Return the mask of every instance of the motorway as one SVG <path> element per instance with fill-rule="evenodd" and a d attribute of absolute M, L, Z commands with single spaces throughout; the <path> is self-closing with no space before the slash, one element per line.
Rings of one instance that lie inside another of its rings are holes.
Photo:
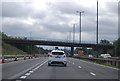
<path fill-rule="evenodd" d="M 61 66 L 47 66 L 47 64 L 48 58 L 46 57 L 39 57 L 41 58 L 36 58 L 25 60 L 11 62 L 7 63 L 3 63 L 2 66 L 2 79 L 19 79 L 17 80 L 26 79 L 87 79 L 91 80 L 98 79 L 118 79 L 118 69 L 113 68 L 92 63 L 83 61 L 78 59 L 70 58 L 68 58 L 68 65 L 67 67 Z"/>

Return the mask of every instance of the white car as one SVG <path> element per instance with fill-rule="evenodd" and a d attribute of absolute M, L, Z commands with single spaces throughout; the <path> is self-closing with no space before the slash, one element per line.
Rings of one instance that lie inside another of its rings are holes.
<path fill-rule="evenodd" d="M 54 50 L 50 53 L 52 54 L 49 54 L 48 60 L 49 58 L 48 62 L 48 66 L 61 64 L 65 66 L 66 68 L 67 64 L 67 60 L 66 55 L 64 52 L 65 51 L 58 50 Z"/>
<path fill-rule="evenodd" d="M 78 54 L 74 54 L 74 56 L 78 56 Z"/>
<path fill-rule="evenodd" d="M 111 55 L 109 54 L 101 54 L 100 57 L 105 58 L 111 58 Z"/>
<path fill-rule="evenodd" d="M 92 55 L 88 55 L 88 57 L 92 58 L 94 56 Z"/>

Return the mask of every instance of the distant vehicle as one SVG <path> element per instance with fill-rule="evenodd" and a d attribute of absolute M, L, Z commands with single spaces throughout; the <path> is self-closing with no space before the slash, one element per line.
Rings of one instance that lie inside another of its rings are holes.
<path fill-rule="evenodd" d="M 74 54 L 74 56 L 78 56 L 78 54 Z"/>
<path fill-rule="evenodd" d="M 103 58 L 111 58 L 111 55 L 109 54 L 101 54 L 100 57 Z"/>
<path fill-rule="evenodd" d="M 92 58 L 94 56 L 92 55 L 88 55 L 88 57 Z"/>
<path fill-rule="evenodd" d="M 52 54 L 49 54 L 48 60 L 49 58 L 48 62 L 48 66 L 54 65 L 58 65 L 61 64 L 65 66 L 66 68 L 67 64 L 67 58 L 65 53 L 63 52 L 65 51 L 58 50 L 54 50 L 50 53 Z"/>

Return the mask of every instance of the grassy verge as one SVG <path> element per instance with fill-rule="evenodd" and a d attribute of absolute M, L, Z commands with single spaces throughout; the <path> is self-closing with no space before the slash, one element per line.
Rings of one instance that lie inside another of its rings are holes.
<path fill-rule="evenodd" d="M 118 67 L 113 65 L 102 63 L 95 62 L 90 60 L 85 59 L 81 59 L 81 60 L 93 63 L 97 64 L 101 64 L 102 65 L 111 67 L 115 68 L 120 69 L 120 67 Z"/>
<path fill-rule="evenodd" d="M 20 55 L 24 54 L 22 55 L 26 54 L 26 53 L 19 49 L 15 47 L 10 45 L 11 44 L 7 44 L 4 42 L 2 42 L 2 54 L 7 55 Z"/>

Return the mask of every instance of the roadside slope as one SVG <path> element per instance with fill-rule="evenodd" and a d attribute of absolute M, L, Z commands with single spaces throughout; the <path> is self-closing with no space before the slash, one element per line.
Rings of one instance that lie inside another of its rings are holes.
<path fill-rule="evenodd" d="M 20 54 L 26 54 L 26 53 L 19 49 L 13 46 L 2 41 L 2 54 L 5 55 L 20 55 L 18 54 L 22 55 Z"/>

